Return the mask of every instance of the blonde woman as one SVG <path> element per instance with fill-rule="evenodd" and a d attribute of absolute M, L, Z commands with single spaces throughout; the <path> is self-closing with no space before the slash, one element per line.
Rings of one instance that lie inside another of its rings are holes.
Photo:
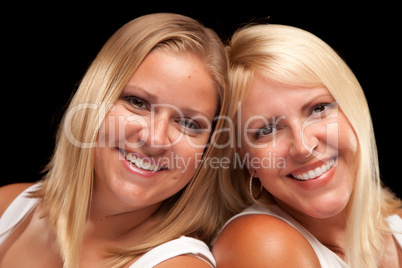
<path fill-rule="evenodd" d="M 214 245 L 213 252 L 219 268 L 232 267 L 366 267 L 402 267 L 402 237 L 401 202 L 387 189 L 383 188 L 380 180 L 376 147 L 369 110 L 363 91 L 352 72 L 341 58 L 324 42 L 312 34 L 294 27 L 279 25 L 252 25 L 235 32 L 227 49 L 229 60 L 229 82 L 235 96 L 232 104 L 239 107 L 236 118 L 238 139 L 237 152 L 233 160 L 233 173 L 226 176 L 222 184 L 222 193 L 230 210 L 238 214 L 228 221 Z"/>
<path fill-rule="evenodd" d="M 174 14 L 152 14 L 140 17 L 126 24 L 111 37 L 101 50 L 85 75 L 61 122 L 57 138 L 57 145 L 43 181 L 31 186 L 26 184 L 8 185 L 0 190 L 0 267 L 210 267 L 216 265 L 207 245 L 215 234 L 221 215 L 219 207 L 214 204 L 217 186 L 217 169 L 209 169 L 202 159 L 217 154 L 215 146 L 225 140 L 223 131 L 220 135 L 212 135 L 213 128 L 220 129 L 223 123 L 219 118 L 227 108 L 227 63 L 223 45 L 216 34 L 191 18 Z"/>

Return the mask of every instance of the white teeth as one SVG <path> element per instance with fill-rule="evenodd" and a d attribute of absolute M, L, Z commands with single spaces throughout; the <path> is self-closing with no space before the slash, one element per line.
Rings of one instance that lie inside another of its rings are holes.
<path fill-rule="evenodd" d="M 332 168 L 335 162 L 335 159 L 332 159 L 332 160 L 326 163 L 321 166 L 309 171 L 305 173 L 299 174 L 290 174 L 296 179 L 305 181 L 310 179 L 314 179 L 320 176 L 331 168 Z"/>
<path fill-rule="evenodd" d="M 125 151 L 121 149 L 119 149 L 119 150 L 125 158 L 127 160 L 133 164 L 137 167 L 141 169 L 148 170 L 154 172 L 155 172 L 161 169 L 164 169 L 164 167 L 161 167 L 152 163 L 148 161 L 144 161 L 143 159 L 139 158 L 137 154 L 133 153 L 128 153 Z"/>

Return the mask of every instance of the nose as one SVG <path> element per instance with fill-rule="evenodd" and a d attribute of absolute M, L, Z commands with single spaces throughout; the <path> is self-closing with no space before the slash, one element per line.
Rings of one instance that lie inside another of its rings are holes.
<path fill-rule="evenodd" d="M 139 134 L 139 140 L 143 143 L 147 150 L 165 150 L 170 147 L 169 133 L 169 120 L 168 116 L 162 114 L 160 115 L 151 116 L 149 124 L 148 124 L 142 128 Z"/>
<path fill-rule="evenodd" d="M 313 131 L 312 131 L 307 128 L 299 127 L 297 127 L 293 129 L 291 134 L 292 138 L 289 150 L 289 152 L 292 157 L 301 158 L 307 158 L 314 154 L 315 151 L 318 145 L 318 138 L 315 136 Z"/>

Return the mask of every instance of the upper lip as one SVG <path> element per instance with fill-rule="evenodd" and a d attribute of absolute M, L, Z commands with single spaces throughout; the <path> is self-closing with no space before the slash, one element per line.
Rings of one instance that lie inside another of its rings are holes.
<path fill-rule="evenodd" d="M 316 162 L 311 164 L 311 165 L 304 166 L 296 169 L 289 173 L 288 176 L 291 176 L 303 174 L 322 166 L 323 165 L 327 163 L 336 158 L 337 157 L 333 157 L 325 160 L 320 160 Z"/>
<path fill-rule="evenodd" d="M 161 158 L 157 159 L 150 157 L 144 156 L 136 152 L 133 152 L 129 150 L 125 149 L 119 148 L 119 150 L 123 155 L 125 158 L 127 154 L 132 154 L 141 159 L 142 161 L 147 162 L 154 165 L 158 167 L 158 169 L 164 168 L 165 169 L 169 167 L 163 162 Z M 126 155 L 124 153 L 125 151 Z"/>

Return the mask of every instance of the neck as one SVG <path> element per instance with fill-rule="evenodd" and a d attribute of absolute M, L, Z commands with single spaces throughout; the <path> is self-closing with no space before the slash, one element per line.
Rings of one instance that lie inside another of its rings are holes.
<path fill-rule="evenodd" d="M 152 226 L 156 219 L 153 215 L 160 205 L 160 203 L 155 204 L 139 209 L 122 211 L 120 210 L 104 210 L 102 205 L 93 200 L 90 210 L 89 216 L 86 223 L 85 232 L 85 238 L 90 239 L 120 241 L 128 236 L 132 237 L 133 236 L 143 235 L 145 230 L 151 226 Z"/>
<path fill-rule="evenodd" d="M 327 218 L 318 218 L 312 217 L 301 212 L 288 207 L 289 206 L 284 206 L 279 203 L 278 205 L 285 211 L 294 218 L 308 231 L 324 245 L 344 260 L 346 245 L 346 224 L 347 226 L 346 208 L 339 213 L 331 217 Z"/>

